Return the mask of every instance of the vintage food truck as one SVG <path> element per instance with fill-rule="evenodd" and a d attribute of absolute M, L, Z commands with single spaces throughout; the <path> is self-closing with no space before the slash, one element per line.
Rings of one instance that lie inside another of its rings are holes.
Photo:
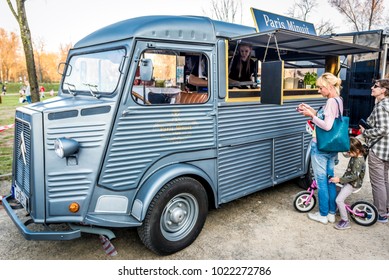
<path fill-rule="evenodd" d="M 209 209 L 283 182 L 304 177 L 309 171 L 309 144 L 312 137 L 306 131 L 306 119 L 294 110 L 299 103 L 305 102 L 315 107 L 323 105 L 325 101 L 314 88 L 306 89 L 297 84 L 284 89 L 284 78 L 287 68 L 320 67 L 335 73 L 339 64 L 337 57 L 341 55 L 377 51 L 371 48 L 283 29 L 268 30 L 260 32 L 254 28 L 192 16 L 147 16 L 122 21 L 99 30 L 79 41 L 69 53 L 65 64 L 58 97 L 16 109 L 12 193 L 2 200 L 6 211 L 26 239 L 37 240 L 67 240 L 77 238 L 84 232 L 114 237 L 113 228 L 137 227 L 140 238 L 147 248 L 161 255 L 174 253 L 190 245 L 202 230 Z M 230 60 L 243 42 L 252 45 L 251 57 L 259 69 L 253 76 L 252 81 L 230 84 L 228 78 Z M 202 85 L 189 84 L 192 74 L 203 81 Z M 19 204 L 21 209 L 13 209 Z"/>

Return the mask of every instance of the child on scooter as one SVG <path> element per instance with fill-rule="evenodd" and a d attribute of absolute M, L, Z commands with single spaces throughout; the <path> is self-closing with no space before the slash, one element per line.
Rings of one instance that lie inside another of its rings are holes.
<path fill-rule="evenodd" d="M 365 159 L 367 154 L 365 149 L 362 144 L 357 138 L 351 137 L 350 140 L 350 151 L 345 154 L 350 157 L 350 159 L 346 170 L 342 177 L 332 177 L 328 180 L 333 183 L 339 183 L 343 186 L 338 194 L 336 199 L 336 203 L 340 213 L 341 219 L 334 227 L 339 230 L 348 229 L 351 227 L 350 224 L 345 206 L 345 200 L 349 195 L 357 190 L 362 187 L 363 179 L 365 175 L 365 167 L 366 169 Z"/>

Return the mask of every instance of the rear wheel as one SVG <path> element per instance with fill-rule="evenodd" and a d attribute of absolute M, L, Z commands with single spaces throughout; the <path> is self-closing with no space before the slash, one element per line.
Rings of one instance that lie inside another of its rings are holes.
<path fill-rule="evenodd" d="M 370 226 L 376 223 L 376 222 L 378 218 L 378 212 L 375 206 L 367 202 L 363 201 L 356 201 L 351 207 L 352 211 L 357 214 L 351 214 L 351 219 L 352 217 L 353 221 L 362 226 Z"/>
<path fill-rule="evenodd" d="M 314 175 L 311 163 L 310 161 L 308 168 L 308 172 L 302 177 L 298 178 L 297 185 L 298 183 L 298 186 L 306 190 L 311 186 L 312 182 L 314 179 Z"/>
<path fill-rule="evenodd" d="M 158 254 L 163 255 L 171 254 L 183 249 L 191 244 L 197 237 L 201 231 L 205 222 L 208 211 L 208 199 L 206 191 L 200 182 L 190 177 L 179 177 L 166 184 L 155 196 L 150 204 L 144 221 L 142 226 L 138 228 L 138 233 L 140 238 L 147 248 Z"/>
<path fill-rule="evenodd" d="M 300 192 L 295 196 L 293 204 L 295 209 L 300 212 L 308 212 L 312 210 L 315 207 L 316 203 L 316 197 L 313 195 L 309 201 L 308 203 L 307 201 L 311 193 L 308 191 L 303 191 L 301 192 Z"/>

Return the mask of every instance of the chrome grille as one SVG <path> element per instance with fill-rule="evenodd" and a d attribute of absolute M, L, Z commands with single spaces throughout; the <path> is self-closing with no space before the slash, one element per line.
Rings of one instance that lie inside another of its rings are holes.
<path fill-rule="evenodd" d="M 15 164 L 15 168 L 14 172 L 15 176 L 15 181 L 19 188 L 28 196 L 30 195 L 31 185 L 31 165 L 32 161 L 31 154 L 31 126 L 28 122 L 17 119 L 15 125 L 15 141 L 14 145 L 15 149 L 15 158 L 14 160 Z"/>

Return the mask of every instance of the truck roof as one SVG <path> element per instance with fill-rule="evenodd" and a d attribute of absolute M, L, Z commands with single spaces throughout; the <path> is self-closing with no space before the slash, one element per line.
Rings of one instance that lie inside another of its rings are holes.
<path fill-rule="evenodd" d="M 88 35 L 75 44 L 74 48 L 80 48 L 110 42 L 118 41 L 134 37 L 160 39 L 169 40 L 192 41 L 200 43 L 215 43 L 218 37 L 230 37 L 254 33 L 257 32 L 255 28 L 242 25 L 213 20 L 207 17 L 193 16 L 184 16 L 157 15 L 153 16 L 147 16 L 127 19 L 102 28 Z"/>
<path fill-rule="evenodd" d="M 198 44 L 215 44 L 218 38 L 225 38 L 230 40 L 241 41 L 252 44 L 254 46 L 276 49 L 281 49 L 289 51 L 293 55 L 287 55 L 299 60 L 299 56 L 306 56 L 306 54 L 311 54 L 312 58 L 319 59 L 329 55 L 335 56 L 360 53 L 375 52 L 381 49 L 354 44 L 319 36 L 301 33 L 283 29 L 279 29 L 263 32 L 259 32 L 253 27 L 214 20 L 207 17 L 195 16 L 153 15 L 127 19 L 102 28 L 85 37 L 75 44 L 74 49 L 80 48 L 133 38 L 142 38 L 162 40 L 174 40 L 182 42 L 194 42 Z M 273 40 L 275 42 L 270 43 L 269 38 L 277 38 Z"/>

